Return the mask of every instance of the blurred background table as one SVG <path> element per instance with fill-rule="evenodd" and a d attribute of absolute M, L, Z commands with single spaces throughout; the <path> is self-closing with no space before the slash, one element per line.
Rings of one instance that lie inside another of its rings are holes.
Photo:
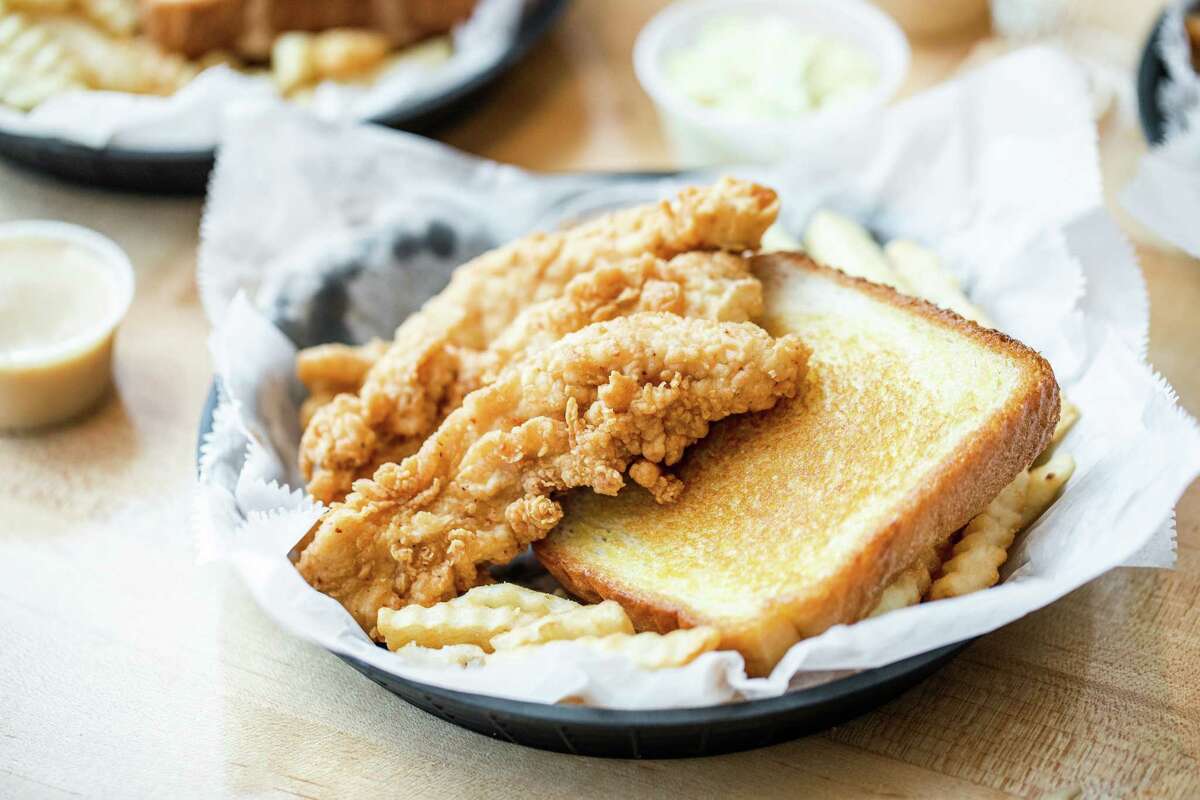
<path fill-rule="evenodd" d="M 426 716 L 349 669 L 332 655 L 292 638 L 265 619 L 227 569 L 193 566 L 189 514 L 196 423 L 211 375 L 194 278 L 200 201 L 126 196 L 82 189 L 0 165 L 0 219 L 49 217 L 100 229 L 126 247 L 138 268 L 138 295 L 117 347 L 117 390 L 101 410 L 80 423 L 35 436 L 0 439 L 0 796 L 178 796 L 227 794 L 315 797 L 363 795 L 536 797 L 674 795 L 995 797 L 1081 790 L 1084 796 L 1197 796 L 1200 771 L 1200 484 L 1194 484 L 1178 504 L 1179 568 L 1174 572 L 1118 569 L 1050 607 L 977 642 L 938 675 L 877 711 L 819 736 L 752 752 L 688 762 L 606 762 L 535 751 L 481 737 Z M 555 32 L 470 112 L 441 132 L 444 140 L 468 151 L 533 169 L 633 169 L 671 166 L 651 105 L 637 86 L 629 61 L 633 37 L 662 2 L 578 0 Z M 1110 205 L 1135 244 L 1149 287 L 1152 309 L 1150 355 L 1193 414 L 1200 414 L 1200 264 L 1146 236 L 1110 199 L 1130 179 L 1144 145 L 1137 130 L 1111 113 L 1101 125 L 1102 160 Z M 916 43 L 909 93 L 952 75 L 988 34 L 982 30 L 932 44 Z M 1096 21 L 1120 36 L 1132 64 L 1159 4 L 1113 0 L 1089 4 Z"/>

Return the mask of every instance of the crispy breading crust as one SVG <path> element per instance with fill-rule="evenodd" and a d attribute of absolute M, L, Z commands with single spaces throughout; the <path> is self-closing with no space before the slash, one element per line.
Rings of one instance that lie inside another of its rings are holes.
<path fill-rule="evenodd" d="M 722 649 L 737 649 L 744 655 L 749 675 L 766 675 L 795 641 L 819 634 L 835 624 L 860 619 L 875 605 L 883 588 L 927 550 L 968 522 L 1041 453 L 1051 438 L 1060 411 L 1059 388 L 1049 363 L 1033 350 L 998 331 L 987 329 L 928 303 L 821 265 L 799 254 L 780 253 L 756 257 L 818 274 L 968 337 L 994 352 L 1008 355 L 1026 366 L 1024 385 L 966 448 L 939 466 L 932 479 L 916 490 L 906 511 L 873 537 L 851 566 L 826 583 L 823 594 L 798 608 L 789 608 L 786 600 L 776 600 L 774 612 L 733 627 L 692 612 L 654 594 L 652 587 L 630 586 L 611 576 L 598 573 L 556 546 L 552 536 L 534 545 L 538 559 L 568 591 L 585 600 L 615 599 L 626 609 L 638 630 L 666 630 L 710 624 L 722 630 Z"/>
<path fill-rule="evenodd" d="M 454 342 L 460 319 L 448 312 L 431 324 L 428 307 L 399 330 L 395 346 L 388 346 L 376 366 L 362 370 L 363 353 L 326 346 L 301 352 L 297 370 L 313 391 L 329 387 L 341 392 L 355 375 L 365 382 L 358 396 L 343 395 L 310 413 L 301 443 L 300 467 L 312 496 L 326 503 L 342 499 L 356 479 L 370 476 L 379 465 L 395 460 L 391 454 L 411 452 L 469 392 L 492 381 L 507 364 L 593 322 L 601 321 L 641 311 L 660 311 L 720 321 L 744 321 L 761 312 L 761 285 L 749 272 L 745 257 L 725 252 L 692 251 L 665 260 L 649 254 L 596 263 L 558 289 L 560 294 L 527 306 L 480 351 Z"/>
<path fill-rule="evenodd" d="M 452 329 L 454 343 L 479 349 L 489 345 L 526 305 L 559 295 L 566 282 L 601 263 L 652 255 L 667 259 L 691 251 L 725 250 L 734 253 L 757 249 L 763 233 L 775 220 L 780 205 L 774 190 L 727 176 L 711 186 L 684 188 L 674 200 L 618 211 L 555 233 L 535 233 L 482 255 L 456 270 L 448 287 L 426 304 L 435 320 L 424 319 L 419 312 L 400 328 Z M 331 367 L 339 374 L 338 364 L 325 361 L 323 347 L 319 345 L 301 379 L 312 390 L 329 381 L 324 373 Z M 374 364 L 384 352 L 362 353 Z"/>
<path fill-rule="evenodd" d="M 355 482 L 353 493 L 323 516 L 296 566 L 310 584 L 340 601 L 368 631 L 373 631 L 379 607 L 443 601 L 478 583 L 481 565 L 507 562 L 555 526 L 563 513 L 551 494 L 585 485 L 600 493 L 616 494 L 624 484 L 623 471 L 642 461 L 668 466 L 677 463 L 686 447 L 707 434 L 710 423 L 730 415 L 771 408 L 780 397 L 792 397 L 803 382 L 809 352 L 796 336 L 773 338 L 752 323 L 724 323 L 660 313 L 641 313 L 585 327 L 505 370 L 495 383 L 471 393 L 411 458 L 381 467 L 372 479 Z M 671 483 L 662 486 L 664 502 L 677 493 Z"/>

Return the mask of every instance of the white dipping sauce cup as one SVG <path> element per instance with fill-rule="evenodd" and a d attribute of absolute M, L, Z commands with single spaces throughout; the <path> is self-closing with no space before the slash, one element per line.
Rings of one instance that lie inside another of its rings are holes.
<path fill-rule="evenodd" d="M 640 83 L 655 104 L 668 139 L 681 166 L 701 166 L 734 162 L 772 162 L 798 151 L 814 137 L 829 137 L 880 109 L 895 95 L 907 75 L 911 53 L 905 34 L 888 15 L 863 0 L 685 0 L 669 6 L 650 21 L 639 35 L 634 48 L 634 67 Z M 694 41 L 703 25 L 715 18 L 732 16 L 754 19 L 770 16 L 791 19 L 802 33 L 838 38 L 858 48 L 876 63 L 878 83 L 854 101 L 814 111 L 794 120 L 751 120 L 697 104 L 674 87 L 663 69 L 667 54 Z"/>
<path fill-rule="evenodd" d="M 112 240 L 84 227 L 56 221 L 21 221 L 0 224 L 0 244 L 13 240 L 30 239 L 68 244 L 87 252 L 110 279 L 111 294 L 103 314 L 76 334 L 62 341 L 49 341 L 43 346 L 25 348 L 15 353 L 0 352 L 0 431 L 35 428 L 70 419 L 91 408 L 102 398 L 111 382 L 112 345 L 116 330 L 131 304 L 134 292 L 134 273 L 127 255 Z M 6 267 L 0 260 L 0 271 Z"/>

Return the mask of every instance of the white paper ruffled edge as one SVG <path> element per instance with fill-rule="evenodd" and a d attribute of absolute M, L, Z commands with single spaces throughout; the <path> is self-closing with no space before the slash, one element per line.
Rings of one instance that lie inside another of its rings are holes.
<path fill-rule="evenodd" d="M 683 706 L 776 695 L 786 690 L 796 669 L 820 672 L 874 667 L 1001 627 L 1121 563 L 1168 564 L 1173 555 L 1169 516 L 1175 500 L 1200 468 L 1200 432 L 1176 405 L 1168 386 L 1144 364 L 1149 308 L 1132 249 L 1101 207 L 1095 145 L 1084 92 L 1062 91 L 1079 77 L 1052 53 L 1020 53 L 964 79 L 972 91 L 951 84 L 894 109 L 887 119 L 895 127 L 920 126 L 947 102 L 971 107 L 957 111 L 982 131 L 990 121 L 988 91 L 1003 97 L 1035 97 L 1029 117 L 1004 127 L 1004 152 L 1024 157 L 995 163 L 997 185 L 988 196 L 991 218 L 936 242 L 942 253 L 1001 324 L 1049 353 L 1067 393 L 1083 408 L 1083 418 L 1064 445 L 1080 465 L 1062 498 L 1013 550 L 1007 582 L 994 589 L 955 600 L 924 604 L 850 626 L 841 626 L 794 646 L 769 679 L 746 679 L 737 653 L 710 653 L 683 670 L 646 673 L 570 645 L 555 646 L 558 657 L 523 664 L 517 679 L 508 666 L 466 670 L 419 670 L 372 644 L 335 601 L 308 588 L 283 555 L 320 514 L 320 508 L 268 481 L 240 476 L 235 487 L 218 487 L 217 459 L 210 460 L 202 481 L 206 504 L 216 507 L 197 536 L 202 553 L 234 562 L 268 614 L 294 633 L 398 675 L 470 691 L 548 702 L 574 697 L 596 705 L 627 707 Z M 900 211 L 923 206 L 910 194 L 921 186 L 865 172 L 834 200 L 887 235 L 901 234 L 929 240 L 939 221 Z M 267 434 L 241 414 L 265 401 L 238 373 L 241 364 L 216 356 L 229 397 L 220 427 L 261 443 Z M 1011 286 L 989 269 L 1028 252 L 1061 270 L 1044 278 L 1058 287 L 1051 297 L 1037 280 Z M 806 163 L 750 172 L 783 187 L 788 217 L 803 219 L 803 204 L 789 202 L 786 186 L 820 172 L 819 157 Z M 244 331 L 270 325 L 244 297 L 235 301 L 219 329 Z M 1042 144 L 1050 153 L 1031 150 L 1041 135 L 1037 91 L 1048 84 L 1056 87 L 1051 123 L 1065 125 Z M 1075 180 L 1040 194 L 1043 175 L 1021 174 L 1026 159 L 1045 165 L 1047 158 Z M 240 515 L 244 524 L 231 528 L 228 522 Z M 260 331 L 264 341 L 283 337 Z M 1040 214 L 1040 227 L 1026 224 Z M 207 446 L 215 452 L 220 433 Z"/>

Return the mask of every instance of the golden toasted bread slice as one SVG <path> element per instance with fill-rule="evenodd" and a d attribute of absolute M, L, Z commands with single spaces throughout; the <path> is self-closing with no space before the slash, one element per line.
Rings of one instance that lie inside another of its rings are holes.
<path fill-rule="evenodd" d="M 567 498 L 564 522 L 535 548 L 540 561 L 573 593 L 588 600 L 614 599 L 623 604 L 639 631 L 708 625 L 721 631 L 721 647 L 742 652 L 750 675 L 766 675 L 794 642 L 866 616 L 887 584 L 902 570 L 973 517 L 1044 449 L 1054 429 L 1059 409 L 1059 389 L 1049 364 L 1034 351 L 998 332 L 982 328 L 954 314 L 791 254 L 773 254 L 753 260 L 767 300 L 762 325 L 773 334 L 797 333 L 813 350 L 805 391 L 770 411 L 721 422 L 691 453 L 680 471 L 686 487 L 678 503 L 660 507 L 645 491 L 630 486 L 616 498 L 580 493 Z"/>
<path fill-rule="evenodd" d="M 141 25 L 144 32 L 164 50 L 179 53 L 191 59 L 212 51 L 234 49 L 243 28 L 244 0 L 140 0 Z"/>

